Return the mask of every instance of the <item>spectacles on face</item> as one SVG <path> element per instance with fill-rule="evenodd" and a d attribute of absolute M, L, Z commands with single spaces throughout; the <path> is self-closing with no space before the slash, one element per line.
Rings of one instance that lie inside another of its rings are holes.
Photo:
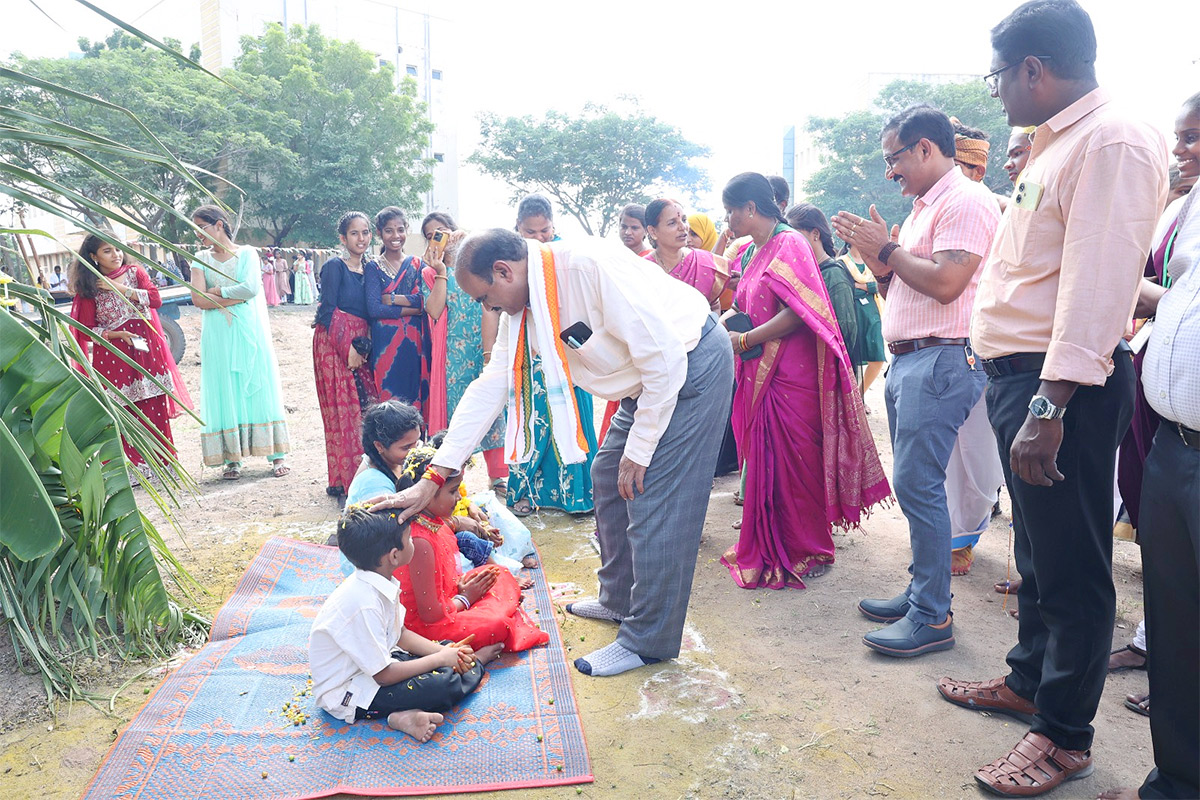
<path fill-rule="evenodd" d="M 883 157 L 885 164 L 889 169 L 894 168 L 899 156 L 917 146 L 921 142 L 918 140 Z"/>
<path fill-rule="evenodd" d="M 1024 58 L 1018 61 L 1003 67 L 986 75 L 982 78 L 990 93 L 995 94 L 998 90 L 999 76 L 1005 72 L 1024 63 Z M 1038 55 L 1033 57 L 1043 61 L 1051 59 L 1051 56 Z"/>

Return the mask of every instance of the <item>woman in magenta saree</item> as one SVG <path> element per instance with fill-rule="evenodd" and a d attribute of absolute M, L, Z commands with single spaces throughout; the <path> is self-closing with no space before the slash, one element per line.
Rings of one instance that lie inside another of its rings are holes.
<path fill-rule="evenodd" d="M 801 236 L 781 222 L 766 178 L 753 172 L 735 177 L 723 195 L 735 236 L 753 235 L 755 239 L 742 255 L 742 277 L 735 294 L 736 307 L 750 316 L 753 328 L 747 333 L 731 333 L 735 352 L 752 352 L 761 344 L 761 356 L 738 360 L 732 420 L 740 457 L 747 463 L 745 504 L 739 540 L 721 559 L 742 588 L 804 588 L 803 577 L 820 575 L 835 560 L 831 525 L 856 526 L 865 510 L 889 497 L 890 490 L 871 436 L 848 357 L 812 250 Z"/>
<path fill-rule="evenodd" d="M 719 310 L 719 300 L 729 280 L 730 271 L 727 260 L 708 251 L 687 247 L 690 232 L 682 206 L 674 200 L 658 199 L 648 204 L 645 211 L 646 225 L 655 248 L 644 257 L 659 265 L 665 272 L 698 290 L 706 299 L 714 310 Z"/>

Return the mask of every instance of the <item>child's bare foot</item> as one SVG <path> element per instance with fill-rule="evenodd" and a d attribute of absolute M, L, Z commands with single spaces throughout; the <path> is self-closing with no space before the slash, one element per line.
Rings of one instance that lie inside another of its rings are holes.
<path fill-rule="evenodd" d="M 411 710 L 390 713 L 387 718 L 387 723 L 390 728 L 408 734 L 421 743 L 429 741 L 438 726 L 444 720 L 443 714 Z"/>
<path fill-rule="evenodd" d="M 522 559 L 522 566 L 529 569 L 533 569 L 538 568 L 539 564 L 535 556 L 529 555 Z"/>
<path fill-rule="evenodd" d="M 475 651 L 475 658 L 481 665 L 485 665 L 496 659 L 503 651 L 504 647 L 503 643 L 497 643 L 479 649 Z"/>
<path fill-rule="evenodd" d="M 518 587 L 524 590 L 525 589 L 529 589 L 533 587 L 535 583 L 532 577 L 525 576 L 518 578 Z"/>

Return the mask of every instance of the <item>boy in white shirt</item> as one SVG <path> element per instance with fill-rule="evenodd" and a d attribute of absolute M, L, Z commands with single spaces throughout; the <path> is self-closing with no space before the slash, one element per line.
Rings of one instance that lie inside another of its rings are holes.
<path fill-rule="evenodd" d="M 314 622 L 309 643 L 311 673 L 317 704 L 331 715 L 346 722 L 386 716 L 388 726 L 422 742 L 429 741 L 445 712 L 477 688 L 483 678 L 483 666 L 500 654 L 500 643 L 474 652 L 466 640 L 455 644 L 437 644 L 403 627 L 404 609 L 398 601 L 399 585 L 392 572 L 412 560 L 413 548 L 407 522 L 400 524 L 397 514 L 353 509 L 339 521 L 337 532 L 338 548 L 357 569 L 338 586 L 322 606 Z"/>

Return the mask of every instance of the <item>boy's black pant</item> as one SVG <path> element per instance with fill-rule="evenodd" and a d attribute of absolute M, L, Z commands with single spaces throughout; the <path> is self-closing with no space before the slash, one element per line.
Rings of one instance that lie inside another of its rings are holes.
<path fill-rule="evenodd" d="M 379 689 L 368 709 L 356 709 L 356 719 L 377 719 L 398 711 L 418 710 L 429 712 L 441 712 L 449 710 L 478 687 L 483 677 L 483 665 L 476 660 L 474 667 L 460 675 L 449 667 L 443 667 Z M 391 656 L 400 661 L 411 661 L 418 657 L 397 649 Z"/>

